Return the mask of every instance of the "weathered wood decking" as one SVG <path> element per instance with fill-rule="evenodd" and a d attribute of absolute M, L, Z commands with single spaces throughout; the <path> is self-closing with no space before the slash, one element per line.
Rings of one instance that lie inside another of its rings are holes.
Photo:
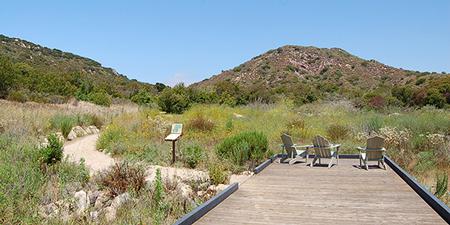
<path fill-rule="evenodd" d="M 430 207 L 398 176 L 389 167 L 385 170 L 377 169 L 364 170 L 353 167 L 360 164 L 357 159 L 341 159 L 338 166 L 334 166 L 329 169 L 325 167 L 306 167 L 304 163 L 292 165 L 273 163 L 259 174 L 253 177 L 240 186 L 239 190 L 233 194 L 199 220 L 196 224 L 349 224 L 446 224 L 444 220 Z"/>

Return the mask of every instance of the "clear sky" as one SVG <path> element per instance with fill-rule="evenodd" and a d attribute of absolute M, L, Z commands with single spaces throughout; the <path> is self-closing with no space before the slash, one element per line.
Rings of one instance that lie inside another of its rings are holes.
<path fill-rule="evenodd" d="M 373 59 L 392 66 L 422 71 L 450 72 L 450 1 L 446 0 L 423 1 L 388 0 L 364 1 L 360 0 L 310 1 L 265 0 L 207 1 L 139 1 L 87 0 L 67 1 L 55 0 L 17 1 L 1 1 L 0 6 L 0 33 L 9 36 L 22 38 L 48 47 L 70 52 L 97 60 L 105 66 L 113 68 L 131 78 L 151 83 L 160 82 L 172 84 L 182 81 L 190 83 L 207 78 L 224 70 L 232 68 L 251 58 L 268 50 L 289 44 L 323 47 L 339 47 L 362 58 Z"/>

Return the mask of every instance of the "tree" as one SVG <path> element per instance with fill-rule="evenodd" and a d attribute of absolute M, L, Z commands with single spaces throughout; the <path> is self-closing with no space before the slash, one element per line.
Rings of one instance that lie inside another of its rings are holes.
<path fill-rule="evenodd" d="M 8 94 L 11 87 L 13 85 L 16 78 L 16 74 L 14 72 L 14 67 L 10 60 L 5 57 L 0 57 L 0 98 L 5 98 Z"/>
<path fill-rule="evenodd" d="M 168 113 L 175 113 L 179 114 L 185 111 L 190 105 L 189 98 L 186 91 L 186 89 L 183 84 L 179 85 L 178 85 L 173 88 L 165 88 L 161 93 L 158 99 L 158 105 L 160 109 Z"/>
<path fill-rule="evenodd" d="M 149 92 L 142 90 L 136 94 L 131 97 L 131 100 L 136 103 L 140 105 L 144 105 L 149 106 L 154 102 L 154 98 Z"/>
<path fill-rule="evenodd" d="M 428 90 L 425 99 L 426 104 L 435 106 L 435 107 L 439 108 L 443 108 L 446 102 L 446 98 L 436 89 L 434 88 Z"/>

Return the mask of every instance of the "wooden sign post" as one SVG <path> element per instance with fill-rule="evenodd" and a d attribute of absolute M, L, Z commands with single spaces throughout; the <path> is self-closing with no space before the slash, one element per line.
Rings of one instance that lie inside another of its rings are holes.
<path fill-rule="evenodd" d="M 184 125 L 176 123 L 178 124 L 172 124 L 171 131 L 171 132 L 165 139 L 165 141 L 171 141 L 172 143 L 172 164 L 175 163 L 176 159 L 176 142 L 180 137 L 182 134 L 182 128 L 183 126 Z"/>

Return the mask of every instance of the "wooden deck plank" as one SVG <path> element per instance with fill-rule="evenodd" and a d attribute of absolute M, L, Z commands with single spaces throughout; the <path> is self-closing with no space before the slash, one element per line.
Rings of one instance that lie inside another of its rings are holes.
<path fill-rule="evenodd" d="M 329 169 L 325 167 L 306 167 L 304 163 L 292 165 L 273 163 L 259 174 L 246 181 L 237 191 L 195 223 L 197 224 L 313 224 L 405 224 L 446 224 L 444 220 L 431 208 L 399 177 L 388 166 L 387 170 L 373 169 L 367 171 L 357 168 L 358 160 L 350 159 L 341 159 L 338 166 L 334 166 Z"/>

